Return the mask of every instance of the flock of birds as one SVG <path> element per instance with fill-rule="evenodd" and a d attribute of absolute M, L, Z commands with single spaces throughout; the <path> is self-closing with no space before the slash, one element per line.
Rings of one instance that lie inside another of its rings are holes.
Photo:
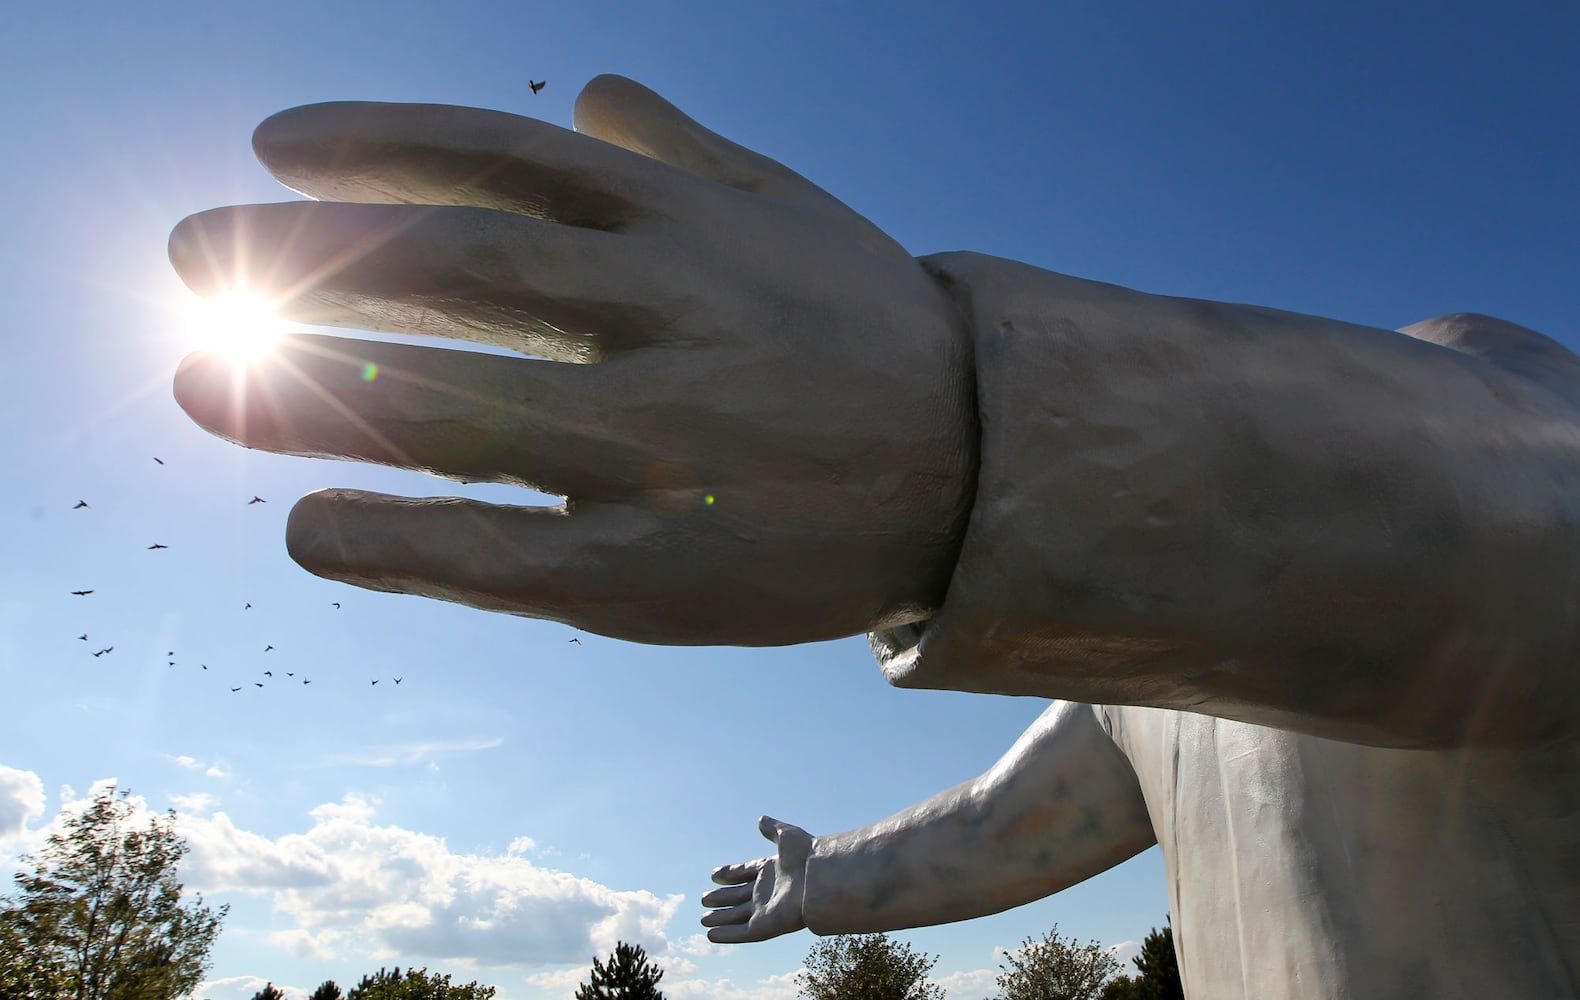
<path fill-rule="evenodd" d="M 284 677 L 278 677 L 273 669 L 261 671 L 262 680 L 255 679 L 235 686 L 229 686 L 230 693 L 239 693 L 247 690 L 249 685 L 255 689 L 262 689 L 269 683 L 299 682 L 301 686 L 310 686 L 314 680 L 296 671 L 281 671 Z M 95 659 L 115 653 L 115 646 L 110 644 L 90 651 Z M 93 588 L 70 590 L 71 596 L 85 599 L 96 592 Z M 72 511 L 92 510 L 92 506 L 85 500 L 79 500 L 71 507 Z M 167 667 L 177 667 L 176 652 L 170 649 L 167 653 Z M 245 502 L 248 506 L 267 503 L 266 499 L 257 494 Z M 161 542 L 155 542 L 145 548 L 150 551 L 167 550 L 170 546 Z M 75 636 L 76 641 L 91 642 L 89 630 Z M 392 681 L 394 686 L 400 686 L 405 681 L 405 676 L 392 676 L 387 679 Z M 271 643 L 266 643 L 262 650 L 265 654 L 275 652 L 275 646 Z M 342 608 L 341 602 L 336 601 L 328 603 L 336 612 Z M 242 611 L 249 611 L 253 609 L 251 601 L 244 601 Z M 384 677 L 370 679 L 370 687 L 379 685 Z M 567 641 L 572 644 L 581 645 L 580 637 L 572 637 Z M 200 662 L 199 666 L 203 672 L 210 672 L 208 664 Z M 154 456 L 153 461 L 162 467 L 166 464 L 161 458 Z"/>
<path fill-rule="evenodd" d="M 313 684 L 312 679 L 296 671 L 281 671 L 282 677 L 277 677 L 275 670 L 262 670 L 260 676 L 268 680 L 254 680 L 250 682 L 252 688 L 263 688 L 268 683 L 300 682 L 303 687 Z M 90 651 L 93 658 L 100 658 L 115 652 L 115 646 L 110 644 Z M 85 598 L 95 593 L 93 587 L 69 591 L 73 597 Z M 92 506 L 85 500 L 80 499 L 71 507 L 72 511 L 93 510 Z M 160 541 L 146 546 L 147 551 L 165 550 L 171 547 Z M 170 649 L 167 653 L 167 667 L 177 667 L 176 652 Z M 268 503 L 265 498 L 255 495 L 245 503 L 251 505 Z M 232 693 L 238 693 L 248 689 L 248 683 L 228 687 Z M 86 631 L 75 637 L 77 641 L 90 642 L 90 633 Z M 264 653 L 275 652 L 275 646 L 271 643 L 266 643 L 263 648 Z M 253 604 L 249 601 L 243 603 L 242 611 L 253 610 Z M 338 611 L 342 606 L 340 601 L 330 602 L 331 607 Z M 199 666 L 204 673 L 210 671 L 208 664 L 199 662 Z M 162 467 L 166 462 L 155 455 L 152 460 Z M 400 685 L 405 677 L 392 677 L 394 685 Z M 369 686 L 377 686 L 383 678 L 373 678 Z"/>

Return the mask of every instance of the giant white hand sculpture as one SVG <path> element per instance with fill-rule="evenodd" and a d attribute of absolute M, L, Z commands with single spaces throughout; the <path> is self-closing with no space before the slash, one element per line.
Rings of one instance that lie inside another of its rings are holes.
<path fill-rule="evenodd" d="M 719 138 L 630 80 L 601 77 L 576 102 L 577 133 L 505 113 L 424 105 L 325 104 L 280 113 L 257 129 L 257 154 L 286 185 L 323 200 L 219 209 L 185 219 L 171 237 L 171 259 L 186 282 L 203 294 L 243 283 L 301 321 L 476 340 L 553 360 L 533 360 L 328 337 L 292 337 L 277 361 L 254 365 L 238 388 L 229 365 L 213 356 L 188 359 L 176 377 L 176 398 L 202 426 L 253 448 L 392 464 L 459 479 L 525 484 L 570 498 L 564 508 L 513 508 L 452 500 L 410 501 L 343 490 L 311 495 L 293 510 L 287 539 L 294 558 L 320 576 L 561 621 L 611 636 L 656 643 L 782 644 L 836 637 L 926 617 L 941 601 L 967 515 L 977 458 L 969 347 L 958 310 L 911 255 L 832 197 L 783 166 Z"/>
<path fill-rule="evenodd" d="M 759 831 L 776 846 L 776 854 L 752 861 L 722 866 L 713 870 L 712 880 L 723 887 L 707 892 L 701 900 L 703 906 L 714 908 L 702 918 L 710 940 L 719 943 L 740 943 L 763 940 L 804 928 L 803 902 L 808 858 L 813 845 L 813 837 L 799 827 L 764 816 L 759 819 Z"/>

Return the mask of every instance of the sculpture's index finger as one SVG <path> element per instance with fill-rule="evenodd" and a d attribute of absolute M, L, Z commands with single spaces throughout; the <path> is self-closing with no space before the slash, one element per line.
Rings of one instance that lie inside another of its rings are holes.
<path fill-rule="evenodd" d="M 573 225 L 612 229 L 645 214 L 661 214 L 686 203 L 688 192 L 699 187 L 699 178 L 605 142 L 544 122 L 499 111 L 446 105 L 363 102 L 333 102 L 296 107 L 273 115 L 258 126 L 252 140 L 258 158 L 283 184 L 319 200 L 473 206 L 500 209 Z"/>

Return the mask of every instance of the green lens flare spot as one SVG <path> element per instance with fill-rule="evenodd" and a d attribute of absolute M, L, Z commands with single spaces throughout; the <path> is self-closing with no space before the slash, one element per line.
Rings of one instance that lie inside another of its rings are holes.
<path fill-rule="evenodd" d="M 367 382 L 371 382 L 377 378 L 379 371 L 378 365 L 369 361 L 363 367 L 361 375 L 362 379 Z"/>
<path fill-rule="evenodd" d="M 710 494 L 704 495 L 704 504 L 710 506 L 714 504 L 715 500 L 714 496 Z"/>

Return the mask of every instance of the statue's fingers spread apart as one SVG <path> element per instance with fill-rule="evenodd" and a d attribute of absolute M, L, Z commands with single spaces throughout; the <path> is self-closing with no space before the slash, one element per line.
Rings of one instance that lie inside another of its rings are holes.
<path fill-rule="evenodd" d="M 668 217 L 694 206 L 713 186 L 694 174 L 554 125 L 498 111 L 438 105 L 341 102 L 306 106 L 280 112 L 261 123 L 252 140 L 260 160 L 283 184 L 316 198 L 337 201 L 476 206 L 494 208 L 567 224 L 598 229 L 618 229 L 643 216 Z"/>
<path fill-rule="evenodd" d="M 649 486 L 654 438 L 664 438 L 662 427 L 646 427 L 642 440 L 621 436 L 627 422 L 614 411 L 646 390 L 647 383 L 631 384 L 625 373 L 638 364 L 567 365 L 531 359 L 317 335 L 284 338 L 269 356 L 252 361 L 241 371 L 223 356 L 200 354 L 185 359 L 175 378 L 176 401 L 206 430 L 243 445 L 277 453 L 360 461 L 410 469 L 468 482 L 500 482 L 583 499 L 627 496 Z"/>
<path fill-rule="evenodd" d="M 749 902 L 753 897 L 754 886 L 752 882 L 736 885 L 731 885 L 711 890 L 702 896 L 701 903 L 704 907 L 716 908 L 733 906 Z"/>
<path fill-rule="evenodd" d="M 169 244 L 170 259 L 183 280 L 199 294 L 212 295 L 239 287 L 271 301 L 282 316 L 302 322 L 467 339 L 560 360 L 595 361 L 612 349 L 662 336 L 675 316 L 689 309 L 675 256 L 656 253 L 640 238 L 556 225 L 488 209 L 302 202 L 220 208 L 188 217 L 173 230 Z"/>

